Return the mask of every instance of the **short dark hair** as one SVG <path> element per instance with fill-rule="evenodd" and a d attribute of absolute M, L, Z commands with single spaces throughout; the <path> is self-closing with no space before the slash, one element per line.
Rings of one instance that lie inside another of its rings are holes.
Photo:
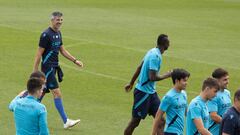
<path fill-rule="evenodd" d="M 52 11 L 51 18 L 52 19 L 57 16 L 58 17 L 64 16 L 62 15 L 64 14 L 58 11 L 54 11 L 53 13 Z"/>
<path fill-rule="evenodd" d="M 177 83 L 174 81 L 179 80 L 180 80 L 190 76 L 190 73 L 184 69 L 182 69 L 176 68 L 178 69 L 174 69 L 171 75 L 173 84 Z"/>
<path fill-rule="evenodd" d="M 40 71 L 36 71 L 32 73 L 29 78 L 34 78 L 32 77 L 39 78 L 44 78 L 45 79 L 46 78 L 44 73 Z"/>
<path fill-rule="evenodd" d="M 229 74 L 228 73 L 225 69 L 221 68 L 218 68 L 214 70 L 212 74 L 212 78 L 213 77 L 217 79 L 221 79 L 220 78 L 225 76 Z"/>
<path fill-rule="evenodd" d="M 234 97 L 234 102 L 235 100 L 240 101 L 240 89 L 239 89 L 235 92 Z"/>
<path fill-rule="evenodd" d="M 160 47 L 163 47 L 166 51 L 169 46 L 169 42 L 168 35 L 164 34 L 160 34 L 158 37 L 157 41 L 157 45 Z"/>
<path fill-rule="evenodd" d="M 34 78 L 30 78 L 27 83 L 27 90 L 30 94 L 34 94 L 36 91 L 41 89 L 44 83 L 44 81 L 39 78 L 33 77 Z"/>
<path fill-rule="evenodd" d="M 202 91 L 205 90 L 206 87 L 213 88 L 217 88 L 215 89 L 219 90 L 219 81 L 218 83 L 217 79 L 209 77 L 210 78 L 208 78 L 203 81 L 202 90 Z"/>

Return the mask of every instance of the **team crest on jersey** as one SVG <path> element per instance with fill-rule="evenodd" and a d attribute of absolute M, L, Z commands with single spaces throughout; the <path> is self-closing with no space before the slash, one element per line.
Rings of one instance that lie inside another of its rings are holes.
<path fill-rule="evenodd" d="M 42 37 L 45 37 L 46 35 L 46 33 L 43 33 Z"/>

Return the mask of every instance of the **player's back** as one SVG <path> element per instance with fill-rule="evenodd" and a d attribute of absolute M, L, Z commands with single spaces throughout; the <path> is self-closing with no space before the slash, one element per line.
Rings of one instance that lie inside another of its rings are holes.
<path fill-rule="evenodd" d="M 14 112 L 14 116 L 16 125 L 16 129 L 17 135 L 34 135 L 39 134 L 40 130 L 39 119 L 40 114 L 46 112 L 45 107 L 45 106 L 37 102 L 38 101 L 31 96 L 27 96 L 26 98 L 22 98 L 17 100 L 15 104 L 16 104 L 13 110 Z"/>

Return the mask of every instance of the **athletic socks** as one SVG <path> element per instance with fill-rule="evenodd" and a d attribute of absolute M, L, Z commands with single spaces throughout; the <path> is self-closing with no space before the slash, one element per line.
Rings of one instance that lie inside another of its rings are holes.
<path fill-rule="evenodd" d="M 54 100 L 55 106 L 59 113 L 64 123 L 64 125 L 67 121 L 67 117 L 64 111 L 63 104 L 62 103 L 62 99 L 60 98 L 55 98 Z"/>

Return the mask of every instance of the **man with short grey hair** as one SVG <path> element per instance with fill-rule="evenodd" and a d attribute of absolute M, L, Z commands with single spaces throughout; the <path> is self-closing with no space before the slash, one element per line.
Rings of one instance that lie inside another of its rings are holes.
<path fill-rule="evenodd" d="M 34 63 L 34 71 L 37 71 L 39 66 L 40 60 L 42 57 L 41 66 L 41 71 L 45 73 L 46 79 L 47 80 L 46 85 L 46 90 L 43 92 L 49 92 L 50 89 L 52 94 L 53 94 L 55 106 L 59 113 L 62 119 L 64 124 L 64 128 L 67 129 L 79 123 L 81 119 L 75 120 L 68 119 L 68 118 L 64 110 L 61 93 L 58 83 L 62 81 L 63 73 L 59 65 L 58 58 L 59 51 L 65 58 L 66 58 L 71 61 L 79 67 L 83 67 L 83 63 L 70 54 L 64 47 L 63 45 L 61 31 L 60 33 L 60 28 L 63 22 L 63 15 L 62 13 L 57 11 L 58 12 L 53 12 L 51 15 L 51 23 L 50 27 L 45 30 L 41 35 L 39 43 L 39 46 L 36 55 Z M 58 77 L 58 82 L 55 76 L 56 72 Z"/>

